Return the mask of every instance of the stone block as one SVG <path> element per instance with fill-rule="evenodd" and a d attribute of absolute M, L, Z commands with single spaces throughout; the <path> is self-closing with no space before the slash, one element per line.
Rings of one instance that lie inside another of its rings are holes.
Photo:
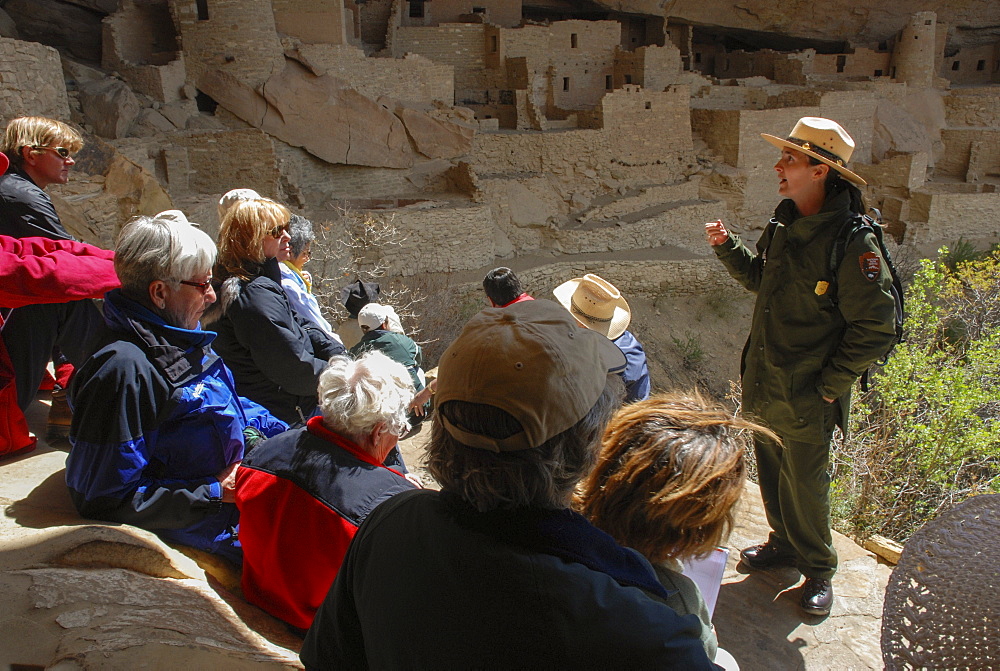
<path fill-rule="evenodd" d="M 80 101 L 85 118 L 96 134 L 106 138 L 114 139 L 126 137 L 134 125 L 141 109 L 141 105 L 128 85 L 117 79 L 104 79 L 106 80 L 88 82 L 80 86 Z"/>

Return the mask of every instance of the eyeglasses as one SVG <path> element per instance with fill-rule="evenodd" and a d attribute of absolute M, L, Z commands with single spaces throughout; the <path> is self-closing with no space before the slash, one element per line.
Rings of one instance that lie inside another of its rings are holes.
<path fill-rule="evenodd" d="M 65 147 L 60 146 L 56 147 L 44 146 L 35 146 L 31 148 L 39 151 L 44 150 L 51 150 L 57 153 L 60 157 L 64 159 L 69 158 L 71 154 L 71 150 Z"/>
<path fill-rule="evenodd" d="M 212 283 L 212 278 L 210 278 L 204 282 L 198 282 L 187 280 L 178 280 L 179 284 L 185 285 L 197 288 L 203 293 L 204 293 L 211 287 Z"/>
<path fill-rule="evenodd" d="M 288 231 L 290 227 L 289 222 L 281 225 L 277 225 L 267 231 L 267 235 L 273 238 L 280 238 L 284 233 Z"/>

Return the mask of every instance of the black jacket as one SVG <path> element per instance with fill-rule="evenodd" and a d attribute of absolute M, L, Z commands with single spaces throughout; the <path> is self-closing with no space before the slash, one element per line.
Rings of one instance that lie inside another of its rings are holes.
<path fill-rule="evenodd" d="M 420 490 L 397 494 L 370 513 L 349 547 L 343 565 L 304 642 L 300 655 L 307 669 L 514 669 L 535 668 L 608 669 L 713 669 L 700 640 L 701 625 L 696 615 L 681 616 L 646 593 L 665 593 L 648 563 L 635 552 L 621 547 L 575 512 L 522 509 L 478 513 L 451 493 Z"/>
<path fill-rule="evenodd" d="M 75 239 L 63 227 L 48 195 L 21 171 L 13 169 L 0 178 L 0 234 L 17 238 L 28 237 L 40 237 L 71 240 Z"/>
<path fill-rule="evenodd" d="M 317 405 L 317 379 L 331 357 L 345 352 L 344 347 L 321 330 L 318 326 L 294 312 L 280 284 L 280 269 L 274 257 L 261 266 L 257 275 L 248 281 L 233 277 L 226 279 L 219 290 L 219 300 L 203 318 L 203 326 L 218 333 L 214 346 L 232 372 L 240 395 L 257 402 L 283 421 L 293 423 L 312 415 Z"/>

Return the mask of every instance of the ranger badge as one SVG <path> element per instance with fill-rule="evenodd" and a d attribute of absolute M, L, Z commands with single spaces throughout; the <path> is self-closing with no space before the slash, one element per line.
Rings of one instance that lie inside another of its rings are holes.
<path fill-rule="evenodd" d="M 827 291 L 829 287 L 829 282 L 823 281 L 821 280 L 816 283 L 816 285 L 814 289 L 814 293 L 818 296 L 824 295 Z"/>
<path fill-rule="evenodd" d="M 881 270 L 881 258 L 874 251 L 868 251 L 860 256 L 859 260 L 861 271 L 865 278 L 874 282 L 879 278 Z"/>

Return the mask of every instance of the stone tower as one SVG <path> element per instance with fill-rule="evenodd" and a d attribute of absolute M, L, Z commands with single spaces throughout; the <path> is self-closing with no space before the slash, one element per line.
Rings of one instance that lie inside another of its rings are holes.
<path fill-rule="evenodd" d="M 891 72 L 896 80 L 914 87 L 928 88 L 932 86 L 936 75 L 935 69 L 937 44 L 936 34 L 937 24 L 936 13 L 927 11 L 914 14 L 909 23 L 902 31 L 894 51 Z"/>

